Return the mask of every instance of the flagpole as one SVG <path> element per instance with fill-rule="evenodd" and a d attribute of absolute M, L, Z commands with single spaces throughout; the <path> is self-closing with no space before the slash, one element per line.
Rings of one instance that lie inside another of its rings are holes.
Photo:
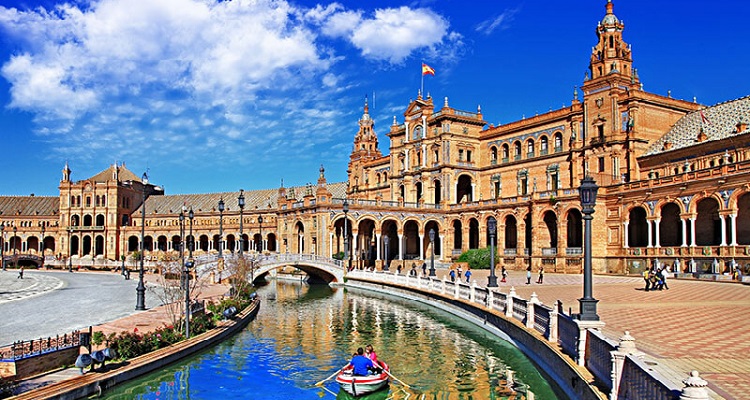
<path fill-rule="evenodd" d="M 421 74 L 421 85 L 420 96 L 422 96 L 424 92 L 424 75 L 425 75 L 423 70 L 420 70 Z"/>

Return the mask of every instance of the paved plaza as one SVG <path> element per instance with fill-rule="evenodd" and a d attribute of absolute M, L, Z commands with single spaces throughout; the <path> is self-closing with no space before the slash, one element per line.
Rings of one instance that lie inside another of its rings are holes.
<path fill-rule="evenodd" d="M 641 277 L 594 276 L 594 297 L 599 300 L 598 313 L 606 324 L 602 332 L 615 341 L 627 331 L 635 338 L 638 349 L 645 353 L 644 360 L 658 372 L 667 376 L 678 384 L 695 368 L 707 381 L 716 398 L 733 399 L 750 399 L 750 326 L 747 317 L 750 313 L 750 285 L 672 279 L 668 281 L 669 290 L 645 292 Z M 155 304 L 156 300 L 147 292 L 147 312 L 134 311 L 136 278 L 126 282 L 116 273 L 71 273 L 56 271 L 27 271 L 23 282 L 17 278 L 17 270 L 0 273 L 0 313 L 6 317 L 0 326 L 0 342 L 4 344 L 19 339 L 32 339 L 94 325 L 105 332 L 131 331 L 137 328 L 142 331 L 160 326 L 169 321 L 165 308 Z M 507 283 L 499 283 L 501 291 L 507 293 L 513 286 L 520 297 L 529 298 L 535 292 L 543 303 L 550 305 L 556 300 L 562 301 L 564 310 L 578 311 L 578 298 L 582 297 L 582 275 L 545 274 L 544 284 L 536 284 L 536 273 L 532 278 L 532 285 L 526 285 L 525 272 L 512 271 Z M 202 290 L 202 298 L 220 296 L 228 290 L 227 285 L 206 285 Z M 473 277 L 481 287 L 487 284 L 488 271 L 475 270 Z M 445 270 L 438 270 L 438 276 L 445 274 Z"/>
<path fill-rule="evenodd" d="M 640 277 L 594 276 L 593 296 L 599 300 L 598 313 L 605 326 L 602 333 L 615 341 L 627 331 L 635 338 L 637 348 L 645 353 L 644 360 L 658 372 L 668 377 L 682 387 L 681 381 L 686 378 L 691 370 L 698 370 L 702 378 L 709 382 L 709 387 L 722 399 L 750 399 L 750 297 L 750 286 L 737 283 L 668 279 L 668 290 L 646 292 L 644 280 Z M 556 299 L 562 301 L 565 312 L 579 312 L 578 300 L 583 294 L 583 275 L 545 274 L 544 284 L 536 284 L 537 274 L 532 275 L 532 284 L 526 285 L 525 272 L 513 271 L 506 283 L 499 283 L 500 291 L 507 293 L 512 286 L 520 297 L 528 299 L 535 292 L 543 304 L 552 305 Z M 473 277 L 482 286 L 486 286 L 488 270 L 475 270 Z"/>

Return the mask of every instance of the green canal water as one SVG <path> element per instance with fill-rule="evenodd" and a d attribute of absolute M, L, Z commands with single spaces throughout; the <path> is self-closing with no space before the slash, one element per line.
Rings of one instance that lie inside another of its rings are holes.
<path fill-rule="evenodd" d="M 219 345 L 160 371 L 112 389 L 101 397 L 109 399 L 349 399 L 332 379 L 319 386 L 314 386 L 346 364 L 357 347 L 372 344 L 381 359 L 391 365 L 391 373 L 409 387 L 392 380 L 388 390 L 371 395 L 366 399 L 466 399 L 554 399 L 563 398 L 520 350 L 475 326 L 444 312 L 425 305 L 365 291 L 275 281 L 257 290 L 262 300 L 259 315 L 243 331 Z"/>

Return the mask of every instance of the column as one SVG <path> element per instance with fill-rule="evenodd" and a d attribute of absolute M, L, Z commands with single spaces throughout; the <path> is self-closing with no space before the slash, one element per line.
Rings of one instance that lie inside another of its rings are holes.
<path fill-rule="evenodd" d="M 359 251 L 358 232 L 353 232 L 353 242 L 351 246 L 351 249 L 352 253 L 350 254 L 352 259 L 355 260 L 359 260 Z"/>
<path fill-rule="evenodd" d="M 681 247 L 687 247 L 687 220 L 681 218 L 682 228 L 682 243 Z"/>
<path fill-rule="evenodd" d="M 403 234 L 398 234 L 399 248 L 399 260 L 403 260 L 404 258 L 404 239 Z"/>
<path fill-rule="evenodd" d="M 302 242 L 303 236 L 300 232 L 300 234 L 298 234 L 298 245 L 297 252 L 298 254 L 302 254 Z"/>
<path fill-rule="evenodd" d="M 629 249 L 629 234 L 628 230 L 629 226 L 629 221 L 625 221 L 623 224 L 624 228 L 624 239 L 623 241 L 624 245 L 623 247 L 627 249 L 628 247 Z"/>
<path fill-rule="evenodd" d="M 329 258 L 333 258 L 334 245 L 333 247 L 334 234 L 332 231 L 329 235 L 329 244 L 330 242 L 329 251 Z"/>
<path fill-rule="evenodd" d="M 653 226 L 651 222 L 647 218 L 646 223 L 647 221 L 648 231 L 648 242 L 647 246 L 648 248 L 652 248 L 653 246 L 652 242 L 653 232 Z"/>
<path fill-rule="evenodd" d="M 475 202 L 477 201 L 476 192 L 475 194 L 476 183 L 472 182 L 471 187 L 471 202 Z"/>
<path fill-rule="evenodd" d="M 691 242 L 690 246 L 693 247 L 697 246 L 696 245 L 695 228 L 695 223 L 696 219 L 694 218 L 690 218 L 691 234 Z"/>
<path fill-rule="evenodd" d="M 377 261 L 381 260 L 381 234 L 376 233 L 376 259 Z"/>
<path fill-rule="evenodd" d="M 426 167 L 427 163 L 426 164 L 427 154 L 427 148 L 426 144 L 423 143 L 422 146 L 422 167 Z"/>
<path fill-rule="evenodd" d="M 660 248 L 660 219 L 657 219 L 653 222 L 655 222 L 655 236 L 656 240 L 655 247 Z"/>
<path fill-rule="evenodd" d="M 405 149 L 405 157 L 404 168 L 407 172 L 409 169 L 409 149 Z M 408 138 L 408 131 L 406 135 Z"/>
<path fill-rule="evenodd" d="M 733 246 L 737 246 L 737 237 L 736 220 L 737 214 L 730 214 L 729 216 L 731 219 L 731 241 L 730 245 Z"/>
<path fill-rule="evenodd" d="M 423 233 L 418 235 L 419 239 L 419 250 L 420 258 L 423 259 L 427 259 L 427 258 L 424 253 L 424 237 Z"/>
<path fill-rule="evenodd" d="M 725 246 L 727 245 L 726 236 L 726 216 L 720 214 L 719 217 L 720 217 L 721 225 L 721 242 L 720 246 Z"/>

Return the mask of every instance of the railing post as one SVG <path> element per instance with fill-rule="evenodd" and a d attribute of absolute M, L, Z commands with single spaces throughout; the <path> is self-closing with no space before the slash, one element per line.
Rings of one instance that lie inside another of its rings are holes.
<path fill-rule="evenodd" d="M 441 294 L 443 294 L 444 296 L 446 289 L 446 277 L 444 274 L 441 283 Z"/>
<path fill-rule="evenodd" d="M 578 327 L 579 331 L 577 351 L 576 361 L 579 366 L 585 366 L 586 358 L 586 348 L 588 336 L 588 329 L 593 329 L 600 330 L 604 327 L 605 323 L 601 321 L 588 321 L 574 320 Z"/>
<path fill-rule="evenodd" d="M 494 309 L 494 291 L 489 288 L 487 288 L 488 293 L 487 296 L 487 307 L 491 309 Z"/>
<path fill-rule="evenodd" d="M 558 322 L 559 312 L 558 312 L 560 304 L 559 300 L 556 300 L 552 309 L 550 313 L 549 324 L 549 334 L 548 341 L 554 343 L 558 343 Z"/>
<path fill-rule="evenodd" d="M 526 327 L 530 329 L 534 329 L 535 319 L 535 305 L 540 303 L 537 294 L 533 292 L 530 299 L 527 303 L 526 322 Z"/>
<path fill-rule="evenodd" d="M 470 288 L 470 300 L 473 304 L 475 302 L 476 298 L 476 285 L 477 287 L 476 280 L 472 282 Z"/>
<path fill-rule="evenodd" d="M 516 295 L 515 288 L 511 286 L 509 293 L 506 297 L 506 309 L 505 316 L 509 318 L 513 318 L 513 299 Z"/>
<path fill-rule="evenodd" d="M 612 388 L 610 392 L 610 400 L 617 400 L 619 395 L 619 390 L 625 359 L 628 355 L 638 355 L 642 353 L 637 350 L 635 344 L 635 339 L 629 333 L 629 331 L 625 331 L 624 335 L 620 337 L 617 349 L 611 352 L 611 362 L 612 360 L 611 374 Z"/>
<path fill-rule="evenodd" d="M 454 282 L 454 298 L 458 299 L 460 294 L 460 283 L 458 282 Z"/>

